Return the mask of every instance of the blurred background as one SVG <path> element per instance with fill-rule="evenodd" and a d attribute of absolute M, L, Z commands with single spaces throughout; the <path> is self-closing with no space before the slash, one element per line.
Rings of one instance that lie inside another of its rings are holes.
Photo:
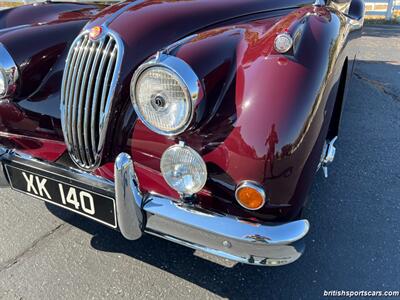
<path fill-rule="evenodd" d="M 365 1 L 366 5 L 367 15 L 367 20 L 384 20 L 388 22 L 395 22 L 400 23 L 400 0 L 389 0 L 385 1 L 381 0 L 369 0 Z"/>

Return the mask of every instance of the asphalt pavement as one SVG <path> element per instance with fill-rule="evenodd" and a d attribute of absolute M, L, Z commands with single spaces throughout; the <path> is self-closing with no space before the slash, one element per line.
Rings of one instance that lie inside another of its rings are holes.
<path fill-rule="evenodd" d="M 174 299 L 189 298 L 196 299 L 221 298 L 244 299 L 311 299 L 322 298 L 324 290 L 400 290 L 400 42 L 400 27 L 388 26 L 365 27 L 362 39 L 361 52 L 346 104 L 341 135 L 337 143 L 337 155 L 328 180 L 320 174 L 316 177 L 305 216 L 311 223 L 311 231 L 305 240 L 306 248 L 304 256 L 294 264 L 277 268 L 265 268 L 231 264 L 225 260 L 206 255 L 155 237 L 147 236 L 135 242 L 126 241 L 120 234 L 93 222 L 7 189 L 0 190 L 0 299 L 139 299 L 143 298 Z"/>

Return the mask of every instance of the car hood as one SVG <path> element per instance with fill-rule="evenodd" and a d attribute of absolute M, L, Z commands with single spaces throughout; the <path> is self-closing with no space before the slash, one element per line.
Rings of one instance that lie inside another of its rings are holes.
<path fill-rule="evenodd" d="M 121 71 L 122 78 L 145 59 L 159 50 L 191 34 L 198 32 L 203 29 L 244 16 L 271 11 L 294 8 L 308 4 L 313 1 L 306 0 L 191 0 L 175 1 L 171 0 L 136 0 L 117 4 L 105 9 L 87 24 L 86 29 L 99 25 L 106 26 L 118 34 L 124 43 L 125 48 L 124 67 Z"/>

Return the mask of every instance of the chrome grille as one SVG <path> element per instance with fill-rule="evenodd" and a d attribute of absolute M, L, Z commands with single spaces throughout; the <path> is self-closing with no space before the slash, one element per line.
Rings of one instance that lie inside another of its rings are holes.
<path fill-rule="evenodd" d="M 85 169 L 92 169 L 98 166 L 100 162 L 106 134 L 111 106 L 119 73 L 121 53 L 121 44 L 115 36 L 108 33 L 96 40 L 89 39 L 89 33 L 85 32 L 75 40 L 68 54 L 62 84 L 61 107 L 61 119 L 64 136 L 71 157 L 78 166 Z"/>

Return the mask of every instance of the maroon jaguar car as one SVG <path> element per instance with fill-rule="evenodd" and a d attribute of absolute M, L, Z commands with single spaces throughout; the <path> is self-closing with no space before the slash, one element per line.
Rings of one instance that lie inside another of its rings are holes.
<path fill-rule="evenodd" d="M 309 222 L 300 216 L 316 171 L 321 168 L 327 177 L 327 166 L 333 161 L 344 99 L 356 56 L 356 41 L 360 34 L 364 18 L 364 0 L 130 0 L 112 5 L 83 3 L 47 2 L 0 11 L 0 176 L 2 185 L 69 210 L 120 231 L 125 238 L 136 241 L 146 232 L 192 248 L 244 263 L 266 266 L 284 265 L 297 260 L 304 251 L 302 240 L 309 230 Z"/>

